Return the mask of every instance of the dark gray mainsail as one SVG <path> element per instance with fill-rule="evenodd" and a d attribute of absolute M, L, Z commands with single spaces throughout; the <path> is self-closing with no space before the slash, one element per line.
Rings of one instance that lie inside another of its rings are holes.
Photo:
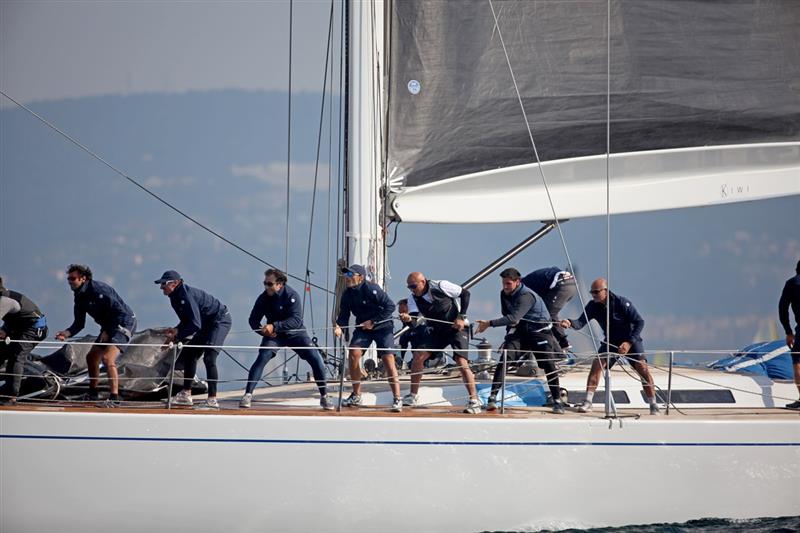
<path fill-rule="evenodd" d="M 651 153 L 668 154 L 667 158 L 617 159 L 610 175 L 631 187 L 650 178 L 689 178 L 714 174 L 737 175 L 736 180 L 706 182 L 710 194 L 684 203 L 685 184 L 672 183 L 665 208 L 709 203 L 709 195 L 730 202 L 722 187 L 739 192 L 738 200 L 800 193 L 800 155 L 800 2 L 793 0 L 657 0 L 493 1 L 508 56 L 507 62 L 489 0 L 404 0 L 391 3 L 388 100 L 387 173 L 399 193 L 392 205 L 403 220 L 462 221 L 451 218 L 438 220 L 424 200 L 417 210 L 415 191 L 421 188 L 441 201 L 497 187 L 518 195 L 522 186 L 533 195 L 526 204 L 540 202 L 542 181 L 530 138 L 508 66 L 510 62 L 541 161 L 566 163 L 545 170 L 555 186 L 567 183 L 584 185 L 605 176 L 605 162 L 590 165 L 585 159 L 606 154 L 608 117 L 610 154 Z M 473 213 L 470 222 L 545 218 L 550 207 L 538 206 L 497 219 Z M 770 175 L 761 188 L 741 179 L 741 172 L 758 173 L 765 169 Z M 597 209 L 577 207 L 568 216 L 598 215 Z M 705 156 L 695 151 L 711 147 L 747 147 L 743 150 L 711 149 Z M 524 169 L 528 170 L 514 178 L 496 169 Z M 660 207 L 627 198 L 643 210 Z M 689 158 L 668 151 L 688 149 Z M 610 43 L 606 36 L 610 4 Z M 717 169 L 708 158 L 719 161 Z"/>

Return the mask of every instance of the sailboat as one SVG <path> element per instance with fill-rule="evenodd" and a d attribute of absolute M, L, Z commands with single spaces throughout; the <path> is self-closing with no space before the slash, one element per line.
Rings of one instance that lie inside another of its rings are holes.
<path fill-rule="evenodd" d="M 745 518 L 800 515 L 800 418 L 796 412 L 774 409 L 780 398 L 793 395 L 792 383 L 705 370 L 669 373 L 682 416 L 638 416 L 645 406 L 637 381 L 624 379 L 619 369 L 609 382 L 617 411 L 557 417 L 537 408 L 510 408 L 502 414 L 457 415 L 447 408 L 403 412 L 402 417 L 377 408 L 326 413 L 301 407 L 309 400 L 290 399 L 266 410 L 202 412 L 158 409 L 97 410 L 64 406 L 21 406 L 0 409 L 0 530 L 17 532 L 59 529 L 142 531 L 176 527 L 195 531 L 320 530 L 439 531 L 529 530 L 685 521 L 705 517 Z M 420 222 L 544 221 L 542 229 L 467 282 L 473 283 L 567 219 L 765 199 L 800 194 L 800 102 L 797 95 L 799 5 L 792 2 L 649 2 L 525 2 L 477 1 L 352 1 L 348 7 L 348 263 L 366 264 L 379 283 L 387 268 L 382 237 L 385 221 Z M 424 401 L 447 407 L 460 384 L 430 387 L 423 383 Z M 570 390 L 582 389 L 586 373 L 572 372 L 562 383 Z M 364 400 L 379 406 L 387 402 L 378 389 Z M 666 375 L 656 382 L 667 391 Z"/>

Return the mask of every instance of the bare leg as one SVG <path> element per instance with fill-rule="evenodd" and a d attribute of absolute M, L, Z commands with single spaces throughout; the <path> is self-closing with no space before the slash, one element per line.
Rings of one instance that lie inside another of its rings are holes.
<path fill-rule="evenodd" d="M 643 389 L 647 398 L 651 399 L 655 398 L 655 391 L 654 382 L 647 365 L 646 361 L 629 360 L 634 369 L 643 381 Z"/>
<path fill-rule="evenodd" d="M 394 398 L 400 398 L 400 387 L 395 361 L 394 354 L 389 353 L 381 356 L 389 381 L 390 387 L 392 391 Z"/>
<path fill-rule="evenodd" d="M 361 385 L 361 375 L 360 360 L 363 354 L 362 349 L 350 348 L 348 356 L 350 378 L 352 384 L 353 394 L 360 395 Z"/>
<path fill-rule="evenodd" d="M 102 355 L 102 347 L 98 346 L 92 346 L 86 356 L 87 367 L 90 378 L 90 389 L 97 390 L 99 378 L 99 368 Z"/>
<path fill-rule="evenodd" d="M 593 393 L 596 391 L 599 381 L 602 372 L 605 367 L 605 363 L 601 361 L 600 357 L 594 359 L 587 380 L 586 393 Z"/>
<path fill-rule="evenodd" d="M 414 352 L 413 355 L 411 369 L 411 378 L 410 392 L 413 394 L 417 394 L 419 390 L 425 361 L 430 358 L 430 352 Z"/>
<path fill-rule="evenodd" d="M 794 381 L 798 389 L 799 394 L 800 392 L 800 362 L 798 362 L 793 364 Z"/>
<path fill-rule="evenodd" d="M 100 355 L 107 371 L 109 381 L 110 393 L 116 396 L 119 392 L 119 383 L 118 370 L 116 366 L 116 359 L 120 352 L 120 350 L 115 346 L 104 346 Z"/>
<path fill-rule="evenodd" d="M 463 381 L 471 399 L 477 399 L 477 392 L 473 373 L 470 367 L 469 360 L 464 357 L 456 356 L 455 360 L 459 365 Z"/>

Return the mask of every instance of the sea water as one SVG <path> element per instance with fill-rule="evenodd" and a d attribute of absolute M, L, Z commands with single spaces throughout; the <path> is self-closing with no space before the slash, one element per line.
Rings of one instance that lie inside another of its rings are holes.
<path fill-rule="evenodd" d="M 800 532 L 800 516 L 789 517 L 748 519 L 708 519 L 694 520 L 683 523 L 666 523 L 643 525 L 633 525 L 621 527 L 596 528 L 588 529 L 555 529 L 543 530 L 547 532 L 572 533 L 681 533 L 685 532 L 698 533 L 745 533 L 793 533 Z M 800 495 L 793 494 L 786 497 L 796 498 L 800 510 Z M 523 533 L 521 532 L 502 532 L 506 533 Z"/>

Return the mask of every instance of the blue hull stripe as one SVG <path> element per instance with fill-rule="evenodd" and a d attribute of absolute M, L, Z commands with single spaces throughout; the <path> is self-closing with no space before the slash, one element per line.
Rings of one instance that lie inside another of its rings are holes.
<path fill-rule="evenodd" d="M 547 442 L 527 441 L 515 442 L 489 441 L 485 442 L 471 441 L 405 441 L 383 440 L 287 439 L 241 439 L 219 438 L 184 438 L 142 437 L 84 436 L 50 435 L 23 435 L 9 434 L 0 435 L 0 439 L 39 440 L 151 442 L 194 443 L 229 443 L 252 444 L 288 444 L 325 445 L 381 445 L 404 446 L 518 446 L 529 447 L 534 446 L 557 447 L 572 446 L 629 447 L 795 447 L 800 446 L 800 442 L 744 442 L 740 443 L 730 442 L 710 442 L 706 443 L 688 442 L 675 442 L 671 443 L 655 442 Z"/>

